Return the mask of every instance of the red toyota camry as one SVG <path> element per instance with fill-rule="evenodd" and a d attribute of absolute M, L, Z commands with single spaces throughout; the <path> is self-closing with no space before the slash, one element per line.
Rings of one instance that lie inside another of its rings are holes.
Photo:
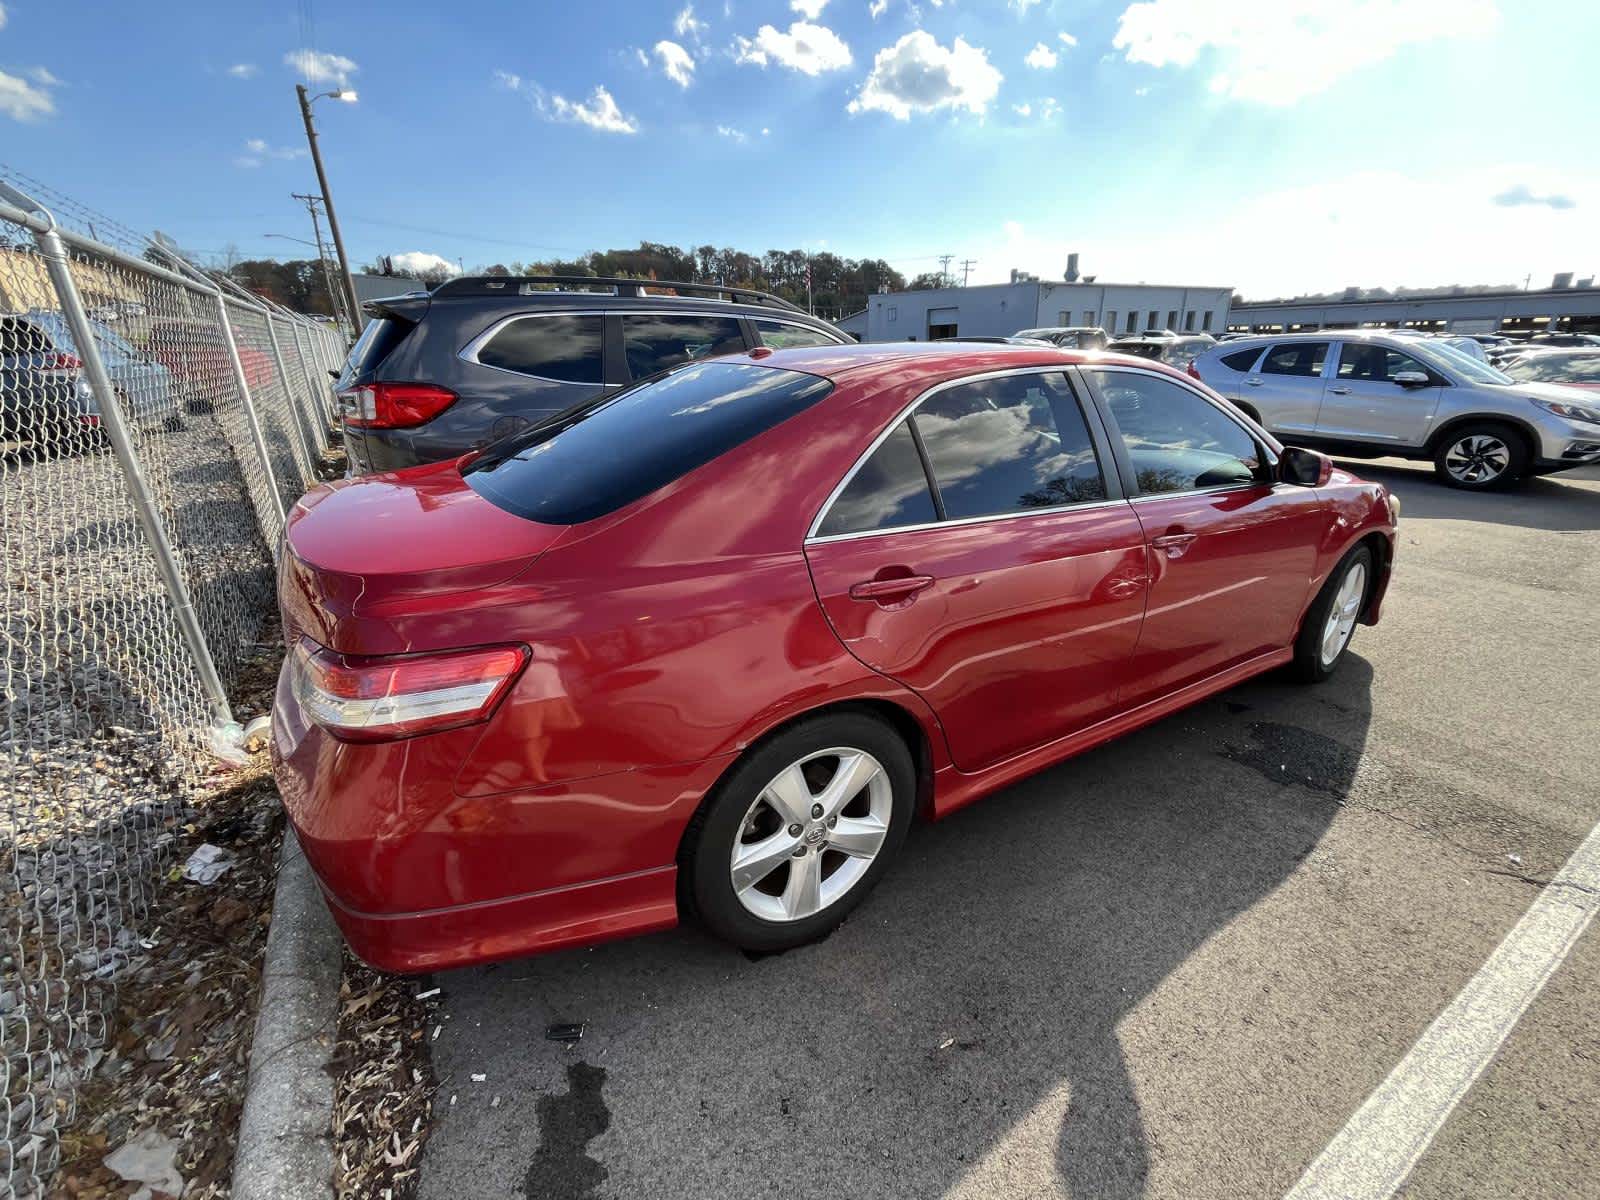
<path fill-rule="evenodd" d="M 688 912 L 737 945 L 770 951 L 822 936 L 868 895 L 918 817 L 940 817 L 1003 785 L 1275 666 L 1314 682 L 1335 670 L 1358 622 L 1376 622 L 1394 552 L 1396 501 L 1310 451 L 1284 448 L 1203 385 L 1147 360 L 1043 348 L 906 345 L 769 350 L 691 363 L 455 462 L 322 486 L 301 500 L 289 522 L 279 587 L 291 651 L 275 697 L 277 780 L 306 854 L 354 951 L 378 967 L 417 972 L 665 928 Z"/>

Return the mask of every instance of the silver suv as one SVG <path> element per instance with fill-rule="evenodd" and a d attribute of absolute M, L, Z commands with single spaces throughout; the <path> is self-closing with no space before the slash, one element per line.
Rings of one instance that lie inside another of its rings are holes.
<path fill-rule="evenodd" d="M 1459 488 L 1485 490 L 1512 485 L 1520 479 L 1600 462 L 1600 401 L 1580 388 L 1517 381 L 1437 340 L 1390 335 L 1380 331 L 1326 331 L 1254 337 L 1221 343 L 1195 358 L 1188 370 L 1284 440 L 1348 457 L 1367 458 L 1392 456 L 1432 461 L 1442 482 Z"/>

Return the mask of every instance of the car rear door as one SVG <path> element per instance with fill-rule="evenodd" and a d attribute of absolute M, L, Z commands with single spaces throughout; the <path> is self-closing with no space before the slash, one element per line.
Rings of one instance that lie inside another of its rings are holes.
<path fill-rule="evenodd" d="M 1399 349 L 1378 342 L 1351 340 L 1341 342 L 1337 348 L 1337 363 L 1327 381 L 1316 427 L 1318 437 L 1417 446 L 1426 442 L 1443 392 L 1444 378 L 1415 357 Z M 1421 374 L 1426 383 L 1402 384 L 1396 376 Z"/>
<path fill-rule="evenodd" d="M 1319 408 L 1323 400 L 1324 378 L 1330 345 L 1327 341 L 1296 340 L 1270 345 L 1255 367 L 1240 380 L 1238 400 L 1251 405 L 1260 415 L 1264 424 L 1274 431 L 1311 434 L 1317 425 Z"/>
<path fill-rule="evenodd" d="M 1308 595 L 1318 548 L 1330 518 L 1316 490 L 1273 482 L 1266 450 L 1244 426 L 1212 398 L 1166 375 L 1118 366 L 1082 370 L 1098 397 L 1127 490 L 1149 546 L 1149 596 L 1136 651 L 1129 667 L 1122 708 L 1152 701 L 1292 642 Z"/>
<path fill-rule="evenodd" d="M 846 646 L 865 664 L 918 692 L 939 715 L 956 766 L 972 772 L 1086 726 L 1112 713 L 1145 608 L 1146 550 L 1142 526 L 1120 493 L 1103 430 L 1061 369 L 1033 368 L 955 381 L 927 392 L 845 479 L 814 525 L 805 550 L 823 609 Z"/>

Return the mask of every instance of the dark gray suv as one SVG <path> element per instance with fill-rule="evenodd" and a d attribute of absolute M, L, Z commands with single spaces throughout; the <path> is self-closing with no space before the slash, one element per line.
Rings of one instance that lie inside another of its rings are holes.
<path fill-rule="evenodd" d="M 362 474 L 454 458 L 591 399 L 685 362 L 755 348 L 849 344 L 851 339 L 833 326 L 768 293 L 738 288 L 647 280 L 538 276 L 461 278 L 434 289 L 371 302 L 364 306 L 372 318 L 353 348 L 336 385 L 351 473 Z"/>

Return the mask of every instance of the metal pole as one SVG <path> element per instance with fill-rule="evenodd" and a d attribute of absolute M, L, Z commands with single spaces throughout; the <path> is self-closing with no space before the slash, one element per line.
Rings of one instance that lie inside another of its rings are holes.
<path fill-rule="evenodd" d="M 273 325 L 272 315 L 269 310 L 263 314 L 279 380 L 284 392 L 284 397 L 291 425 L 312 477 L 315 477 L 315 464 L 320 458 L 322 449 L 320 445 L 313 446 L 315 439 L 315 428 L 308 431 L 302 427 L 302 420 L 298 413 L 299 406 L 294 402 L 277 337 Z M 309 487 L 312 479 L 306 481 Z"/>
<path fill-rule="evenodd" d="M 256 449 L 268 488 L 279 516 L 280 530 L 286 522 L 286 511 L 272 466 L 269 453 L 252 399 L 235 340 L 223 293 L 219 287 L 214 293 L 221 325 L 252 440 Z M 271 547 L 275 559 L 277 555 L 277 545 Z"/>
<path fill-rule="evenodd" d="M 337 219 L 320 151 L 311 111 L 311 103 L 305 85 L 296 85 L 296 89 L 307 137 L 338 258 L 351 313 L 359 313 L 359 302 L 348 258 Z"/>
<path fill-rule="evenodd" d="M 290 320 L 290 329 L 294 342 L 296 356 L 301 365 L 302 376 L 307 383 L 309 390 L 304 407 L 309 420 L 315 425 L 315 435 L 320 452 L 327 447 L 327 429 L 326 406 L 320 402 L 320 398 L 315 386 L 314 375 L 307 363 L 305 355 L 301 348 L 299 322 Z"/>
<path fill-rule="evenodd" d="M 199 679 L 209 698 L 216 725 L 223 727 L 234 725 L 230 704 L 163 522 L 128 431 L 126 421 L 71 274 L 68 254 L 51 217 L 46 231 L 33 230 L 33 238 L 45 264 L 75 342 L 83 371 L 97 399 L 101 423 L 117 459 L 137 518 L 150 545 L 182 635 L 193 658 Z"/>

